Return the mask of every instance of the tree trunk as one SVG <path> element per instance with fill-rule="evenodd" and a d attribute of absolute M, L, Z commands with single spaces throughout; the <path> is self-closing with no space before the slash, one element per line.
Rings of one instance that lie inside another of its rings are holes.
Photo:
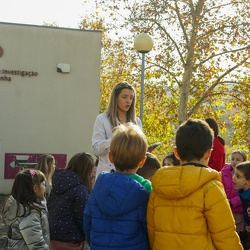
<path fill-rule="evenodd" d="M 180 124 L 187 120 L 190 117 L 187 117 L 187 107 L 189 95 L 190 84 L 192 76 L 193 66 L 193 59 L 195 48 L 197 37 L 197 32 L 199 24 L 199 22 L 201 14 L 204 4 L 205 0 L 199 0 L 197 4 L 196 8 L 190 8 L 194 10 L 193 11 L 192 15 L 193 19 L 193 27 L 190 40 L 188 45 L 188 49 L 186 63 L 184 66 L 184 73 L 181 88 L 180 102 L 179 109 L 179 118 L 178 120 L 179 124 Z"/>

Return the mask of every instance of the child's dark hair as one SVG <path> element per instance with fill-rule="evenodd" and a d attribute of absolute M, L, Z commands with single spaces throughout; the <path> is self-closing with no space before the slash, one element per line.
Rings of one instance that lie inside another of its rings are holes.
<path fill-rule="evenodd" d="M 213 141 L 213 132 L 206 122 L 198 119 L 189 119 L 189 120 L 180 125 L 180 126 L 177 131 L 176 136 L 176 143 L 177 151 L 179 155 L 181 160 L 190 161 L 195 160 L 195 159 L 199 160 L 203 157 L 207 150 L 212 149 Z"/>
<path fill-rule="evenodd" d="M 137 170 L 137 174 L 147 179 L 150 179 L 159 168 L 161 168 L 160 162 L 159 161 L 155 155 L 149 152 L 146 152 L 146 156 L 147 156 L 146 160 L 142 168 L 140 168 Z"/>
<path fill-rule="evenodd" d="M 171 159 L 173 162 L 173 166 L 177 166 L 180 165 L 180 162 L 176 157 L 172 151 L 171 153 L 170 153 L 163 158 L 162 165 L 162 166 L 166 165 L 164 163 L 165 159 Z"/>
<path fill-rule="evenodd" d="M 29 169 L 27 169 L 22 171 L 18 172 L 15 178 L 12 189 L 11 194 L 16 201 L 17 201 L 17 212 L 16 216 L 18 216 L 22 217 L 23 216 L 27 216 L 31 211 L 33 209 L 38 210 L 36 211 L 41 212 L 38 207 L 33 204 L 38 202 L 37 201 L 37 197 L 34 191 L 34 185 L 36 185 L 40 186 L 41 183 L 45 181 L 45 177 L 43 173 L 41 171 L 37 170 Z M 20 204 L 23 205 L 24 210 L 23 214 L 20 215 L 19 212 L 20 208 Z"/>
<path fill-rule="evenodd" d="M 214 131 L 214 137 L 217 137 L 222 144 L 225 145 L 225 143 L 224 139 L 220 136 L 219 135 L 219 128 L 217 122 L 216 123 L 215 119 L 211 118 L 206 118 L 205 120 L 213 131 Z"/>
<path fill-rule="evenodd" d="M 88 153 L 82 152 L 84 153 L 78 153 L 73 156 L 66 167 L 66 169 L 72 170 L 72 171 L 76 172 L 79 177 L 83 182 L 86 187 L 87 187 L 90 192 L 92 188 L 91 177 L 92 170 L 95 164 L 93 159 L 91 155 Z"/>
<path fill-rule="evenodd" d="M 236 169 L 243 173 L 246 179 L 249 180 L 250 180 L 250 161 L 247 161 L 239 163 L 236 167 Z"/>

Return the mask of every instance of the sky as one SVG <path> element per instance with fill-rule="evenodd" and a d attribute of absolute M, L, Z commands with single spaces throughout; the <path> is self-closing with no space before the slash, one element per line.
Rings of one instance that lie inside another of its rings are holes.
<path fill-rule="evenodd" d="M 26 24 L 43 25 L 43 23 L 56 23 L 59 27 L 72 28 L 78 28 L 78 25 L 82 19 L 81 17 L 84 16 L 84 8 L 83 4 L 84 0 L 2 0 L 0 4 L 0 22 L 17 23 Z M 89 6 L 93 0 L 89 0 Z"/>

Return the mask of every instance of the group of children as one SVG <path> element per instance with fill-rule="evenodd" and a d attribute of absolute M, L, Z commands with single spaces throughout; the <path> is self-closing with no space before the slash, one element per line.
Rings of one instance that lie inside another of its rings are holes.
<path fill-rule="evenodd" d="M 59 169 L 55 171 L 55 160 L 53 156 L 48 154 L 42 155 L 34 169 L 28 169 L 21 171 L 16 175 L 10 197 L 7 199 L 3 209 L 3 221 L 8 227 L 6 249 L 45 249 L 66 250 L 75 249 L 84 250 L 85 237 L 83 227 L 83 211 L 90 192 L 92 188 L 92 171 L 94 168 L 94 160 L 90 154 L 84 152 L 75 154 L 68 163 L 65 169 Z M 50 188 L 53 182 L 53 189 Z"/>
<path fill-rule="evenodd" d="M 243 202 L 243 208 L 246 225 L 250 225 L 248 213 L 248 202 L 250 195 L 250 163 L 237 151 L 232 154 L 232 165 L 223 169 L 222 173 L 223 185 L 221 181 L 221 174 L 207 166 L 213 145 L 213 132 L 206 122 L 198 119 L 190 119 L 177 128 L 174 155 L 178 159 L 169 156 L 162 162 L 167 167 L 161 167 L 159 161 L 147 151 L 148 147 L 146 137 L 139 127 L 131 123 L 121 124 L 114 130 L 108 155 L 110 162 L 115 166 L 115 171 L 108 173 L 100 173 L 90 194 L 85 196 L 84 211 L 82 211 L 83 221 L 79 224 L 86 238 L 91 250 L 126 250 L 164 250 L 177 250 L 186 249 L 213 250 L 217 249 L 238 250 L 243 249 L 241 242 L 235 227 L 235 222 L 231 210 L 236 198 L 240 201 L 239 197 L 235 197 L 236 191 L 228 198 L 225 193 L 227 182 L 230 190 L 234 188 L 239 189 L 239 194 Z M 47 212 L 42 193 L 45 191 L 45 176 L 40 170 L 26 170 L 17 174 L 10 196 L 6 203 L 3 213 L 3 219 L 10 229 L 7 235 L 9 249 L 52 249 L 49 240 Z M 78 243 L 71 239 L 71 249 L 84 249 L 73 246 Z M 235 217 L 243 211 L 232 209 Z M 53 187 L 49 199 L 53 198 L 54 180 L 54 174 L 52 180 Z M 155 169 L 148 168 L 151 159 L 154 163 Z M 54 204 L 59 212 L 61 204 Z M 233 181 L 229 182 L 230 174 L 233 175 Z M 91 173 L 88 171 L 89 178 L 91 186 Z M 239 161 L 243 162 L 236 166 Z M 66 225 L 63 230 L 67 229 Z"/>

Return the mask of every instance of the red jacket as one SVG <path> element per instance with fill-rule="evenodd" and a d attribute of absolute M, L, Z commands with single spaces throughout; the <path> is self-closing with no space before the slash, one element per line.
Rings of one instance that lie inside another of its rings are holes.
<path fill-rule="evenodd" d="M 213 145 L 213 149 L 208 163 L 208 166 L 218 171 L 222 171 L 221 170 L 225 165 L 225 150 L 224 146 L 219 140 L 217 137 L 214 137 Z"/>

